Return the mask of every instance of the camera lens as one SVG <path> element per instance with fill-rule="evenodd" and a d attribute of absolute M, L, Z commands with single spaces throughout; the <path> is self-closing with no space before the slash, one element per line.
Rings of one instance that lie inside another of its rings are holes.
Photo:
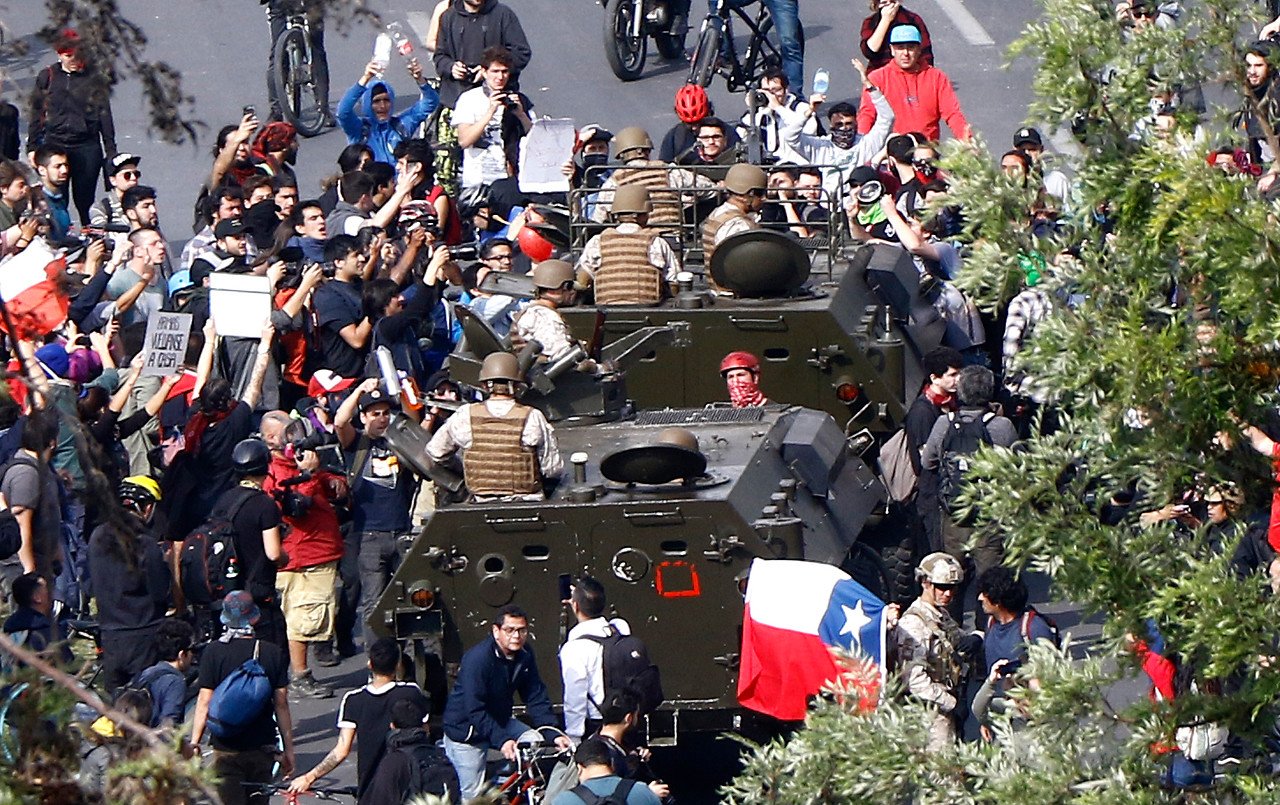
<path fill-rule="evenodd" d="M 856 196 L 860 204 L 866 205 L 877 202 L 884 194 L 884 189 L 882 183 L 877 180 L 871 180 L 860 186 L 856 192 Z"/>

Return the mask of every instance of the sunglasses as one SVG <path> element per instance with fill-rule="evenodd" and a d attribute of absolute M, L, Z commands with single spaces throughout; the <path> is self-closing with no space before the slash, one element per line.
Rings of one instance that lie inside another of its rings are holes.
<path fill-rule="evenodd" d="M 936 584 L 932 584 L 936 591 L 943 592 L 953 592 L 957 589 L 957 585 L 951 584 Z"/>
<path fill-rule="evenodd" d="M 131 170 L 127 171 L 121 171 L 117 174 L 125 179 L 139 179 L 142 175 L 140 171 L 136 170 Z"/>

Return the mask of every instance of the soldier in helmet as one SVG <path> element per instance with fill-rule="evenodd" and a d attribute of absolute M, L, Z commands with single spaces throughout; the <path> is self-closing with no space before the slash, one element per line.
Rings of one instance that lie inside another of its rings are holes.
<path fill-rule="evenodd" d="M 544 480 L 558 478 L 564 470 L 553 429 L 540 411 L 517 402 L 516 397 L 523 382 L 515 355 L 496 351 L 484 359 L 479 377 L 489 396 L 484 402 L 470 404 L 456 411 L 435 434 L 427 445 L 427 454 L 434 462 L 444 464 L 461 449 L 464 475 L 469 492 L 476 501 L 508 498 L 535 500 L 544 498 Z"/>
<path fill-rule="evenodd" d="M 614 137 L 615 157 L 623 163 L 602 185 L 598 203 L 593 211 L 593 220 L 606 223 L 607 215 L 611 210 L 612 190 L 637 184 L 649 189 L 653 204 L 649 224 L 662 228 L 675 228 L 681 223 L 683 207 L 679 192 L 664 188 L 712 187 L 711 181 L 684 168 L 669 168 L 662 163 L 649 159 L 654 146 L 647 132 L 640 127 L 626 127 Z"/>
<path fill-rule="evenodd" d="M 754 354 L 746 351 L 734 351 L 725 356 L 720 365 L 720 373 L 725 380 L 733 407 L 740 408 L 763 406 L 770 402 L 759 388 L 760 362 Z"/>
<path fill-rule="evenodd" d="M 728 194 L 727 200 L 712 211 L 703 223 L 702 236 L 704 264 L 709 265 L 714 250 L 723 240 L 733 234 L 758 228 L 758 215 L 763 206 L 768 189 L 767 174 L 760 167 L 748 164 L 738 164 L 731 167 L 725 176 L 723 185 Z"/>
<path fill-rule="evenodd" d="M 652 206 L 648 187 L 631 185 L 616 190 L 612 204 L 612 215 L 618 226 L 594 236 L 588 241 L 577 264 L 577 269 L 592 276 L 596 303 L 600 305 L 623 304 L 654 304 L 669 294 L 669 283 L 674 283 L 680 268 L 679 258 L 657 230 L 647 226 Z"/>
<path fill-rule="evenodd" d="M 541 358 L 553 364 L 579 346 L 557 308 L 573 303 L 576 293 L 574 268 L 563 260 L 547 260 L 537 265 L 531 275 L 537 291 L 536 299 L 515 317 L 513 324 L 513 341 L 520 344 L 536 339 L 542 346 Z M 584 360 L 578 366 L 579 371 L 594 371 L 596 367 L 594 361 Z"/>
<path fill-rule="evenodd" d="M 929 733 L 928 750 L 937 751 L 956 739 L 958 723 L 964 710 L 962 699 L 966 668 L 963 655 L 971 647 L 948 612 L 947 607 L 964 577 L 964 572 L 958 560 L 942 551 L 924 556 L 915 574 L 922 586 L 922 593 L 902 614 L 897 625 L 897 659 L 908 693 L 937 709 Z"/>

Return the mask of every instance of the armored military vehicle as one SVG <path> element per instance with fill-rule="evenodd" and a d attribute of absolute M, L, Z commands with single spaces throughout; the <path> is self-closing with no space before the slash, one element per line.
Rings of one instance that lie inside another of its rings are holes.
<path fill-rule="evenodd" d="M 930 302 L 911 256 L 899 246 L 879 244 L 820 251 L 812 257 L 794 240 L 772 230 L 753 230 L 728 237 L 715 251 L 707 273 L 731 295 L 694 291 L 690 287 L 655 306 L 567 306 L 559 311 L 594 357 L 602 347 L 647 327 L 674 326 L 682 333 L 677 343 L 638 358 L 628 370 L 627 388 L 638 409 L 698 406 L 726 399 L 726 388 L 718 370 L 720 360 L 729 352 L 746 349 L 762 361 L 761 388 L 773 400 L 829 412 L 849 433 L 866 428 L 875 433 L 896 431 L 923 383 L 920 356 L 941 343 L 947 326 Z M 489 275 L 503 294 L 533 296 L 526 278 L 494 274 Z"/>
<path fill-rule="evenodd" d="M 742 576 L 754 557 L 806 559 L 840 565 L 887 598 L 896 573 L 909 573 L 909 559 L 894 561 L 903 545 L 874 545 L 858 538 L 884 497 L 883 488 L 837 422 L 824 412 L 796 407 L 770 406 L 744 409 L 721 407 L 640 411 L 633 419 L 556 428 L 559 447 L 572 469 L 542 502 L 470 502 L 438 509 L 424 527 L 378 605 L 371 623 L 375 631 L 442 654 L 445 664 L 458 662 L 465 648 L 490 637 L 490 620 L 499 607 L 514 602 L 531 614 L 531 644 L 554 702 L 561 700 L 557 653 L 572 623 L 562 601 L 570 580 L 585 572 L 603 581 L 613 613 L 628 620 L 661 669 L 668 700 L 648 721 L 649 737 L 673 739 L 683 732 L 737 727 L 736 681 L 742 614 Z"/>

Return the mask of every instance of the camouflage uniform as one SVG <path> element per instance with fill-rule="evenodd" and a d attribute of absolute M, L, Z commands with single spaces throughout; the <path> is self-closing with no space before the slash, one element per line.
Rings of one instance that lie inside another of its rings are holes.
<path fill-rule="evenodd" d="M 962 636 L 959 627 L 947 612 L 918 597 L 902 615 L 897 626 L 898 663 L 909 694 L 937 708 L 929 733 L 928 751 L 937 751 L 956 738 L 955 713 L 965 675 L 965 668 L 957 649 Z"/>

